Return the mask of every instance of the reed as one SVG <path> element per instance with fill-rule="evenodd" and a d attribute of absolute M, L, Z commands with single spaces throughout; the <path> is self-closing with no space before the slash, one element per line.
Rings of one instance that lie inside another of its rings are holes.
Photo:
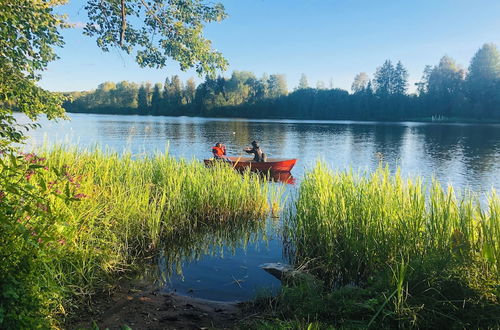
<path fill-rule="evenodd" d="M 47 170 L 37 170 L 29 179 L 33 189 L 46 190 L 57 189 L 47 202 L 51 212 L 57 214 L 57 221 L 51 225 L 51 235 L 37 234 L 40 238 L 35 247 L 38 252 L 43 250 L 46 257 L 33 271 L 38 274 L 39 287 L 49 288 L 50 293 L 44 296 L 43 309 L 48 317 L 63 314 L 69 309 L 74 309 L 98 292 L 111 288 L 123 274 L 139 268 L 144 263 L 156 259 L 160 252 L 172 264 L 180 264 L 180 259 L 193 254 L 194 246 L 198 255 L 227 240 L 244 244 L 252 232 L 257 232 L 264 226 L 272 207 L 278 207 L 281 188 L 270 184 L 259 176 L 248 173 L 239 174 L 223 163 L 208 169 L 198 161 L 177 160 L 167 154 L 161 154 L 135 159 L 129 154 L 121 155 L 96 149 L 82 150 L 58 147 L 39 151 Z M 29 228 L 43 228 L 44 216 L 30 219 Z M 70 196 L 71 202 L 56 195 Z"/>
<path fill-rule="evenodd" d="M 302 181 L 294 205 L 287 218 L 288 233 L 291 243 L 288 248 L 291 257 L 296 264 L 307 264 L 309 269 L 331 289 L 352 285 L 364 288 L 379 288 L 386 299 L 380 310 L 388 310 L 406 326 L 437 326 L 432 322 L 439 318 L 444 322 L 455 322 L 458 327 L 468 323 L 461 323 L 462 317 L 479 308 L 478 315 L 468 315 L 489 321 L 500 322 L 497 316 L 486 315 L 478 306 L 488 306 L 499 312 L 500 284 L 500 200 L 493 190 L 485 205 L 481 205 L 478 197 L 468 191 L 458 197 L 450 186 L 445 190 L 435 181 L 427 189 L 420 180 L 403 179 L 399 172 L 391 175 L 387 167 L 380 167 L 374 173 L 361 175 L 351 172 L 334 172 L 319 163 Z M 373 313 L 375 318 L 385 313 Z"/>

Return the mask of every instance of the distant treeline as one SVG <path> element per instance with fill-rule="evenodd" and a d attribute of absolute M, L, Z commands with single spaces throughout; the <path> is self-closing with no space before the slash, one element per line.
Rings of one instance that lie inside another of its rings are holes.
<path fill-rule="evenodd" d="M 376 71 L 372 79 L 364 72 L 355 76 L 351 92 L 336 88 L 327 89 L 320 83 L 314 88 L 309 87 L 307 77 L 303 74 L 296 89 L 289 93 L 285 76 L 281 74 L 265 75 L 258 79 L 252 72 L 234 71 L 231 77 L 208 78 L 197 86 L 192 78 L 184 84 L 177 75 L 166 79 L 165 84 L 157 83 L 153 86 L 149 83 L 140 85 L 124 81 L 118 83 L 106 82 L 93 91 L 67 93 L 72 96 L 72 101 L 67 101 L 64 106 L 68 112 L 119 114 L 142 114 L 176 116 L 182 115 L 191 116 L 264 118 L 279 118 L 349 120 L 379 120 L 452 119 L 500 120 L 500 54 L 495 44 L 485 44 L 474 55 L 467 70 L 460 67 L 451 57 L 444 56 L 436 66 L 426 66 L 421 80 L 417 85 L 417 94 L 408 94 L 408 72 L 400 61 L 395 65 L 387 59 Z"/>

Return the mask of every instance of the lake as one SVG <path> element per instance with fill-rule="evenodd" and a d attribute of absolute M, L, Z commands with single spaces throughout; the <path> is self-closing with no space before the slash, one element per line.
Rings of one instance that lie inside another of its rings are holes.
<path fill-rule="evenodd" d="M 399 167 L 404 176 L 421 176 L 427 183 L 433 176 L 443 184 L 452 184 L 457 190 L 470 189 L 478 193 L 482 199 L 492 189 L 500 190 L 500 124 L 445 124 L 441 123 L 322 121 L 268 120 L 104 115 L 84 114 L 70 114 L 71 121 L 52 122 L 41 120 L 42 127 L 29 133 L 28 147 L 59 143 L 70 144 L 86 147 L 98 146 L 120 152 L 127 151 L 138 157 L 156 152 L 169 152 L 172 156 L 200 160 L 211 157 L 210 148 L 218 141 L 225 143 L 228 149 L 228 155 L 242 156 L 242 149 L 249 146 L 252 140 L 258 140 L 269 158 L 299 158 L 298 162 L 292 173 L 298 183 L 305 172 L 320 160 L 334 169 L 342 170 L 351 168 L 356 171 L 371 171 L 377 167 L 381 158 L 393 171 Z M 281 283 L 258 267 L 261 263 L 283 261 L 281 239 L 274 229 L 269 229 L 267 238 L 237 248 L 233 251 L 223 248 L 217 253 L 203 256 L 198 261 L 187 261 L 183 264 L 184 276 L 175 275 L 171 278 L 165 289 L 204 298 L 225 301 L 250 299 L 261 290 L 275 290 Z M 16 114 L 20 122 L 27 121 L 23 116 Z M 297 186 L 289 185 L 286 189 L 293 190 Z"/>

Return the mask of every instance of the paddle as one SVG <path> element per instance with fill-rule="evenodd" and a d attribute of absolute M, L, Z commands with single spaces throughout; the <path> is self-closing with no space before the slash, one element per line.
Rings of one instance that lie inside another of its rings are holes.
<path fill-rule="evenodd" d="M 236 161 L 233 166 L 234 169 L 236 166 L 239 162 L 242 157 L 242 152 L 241 150 L 237 160 Z"/>

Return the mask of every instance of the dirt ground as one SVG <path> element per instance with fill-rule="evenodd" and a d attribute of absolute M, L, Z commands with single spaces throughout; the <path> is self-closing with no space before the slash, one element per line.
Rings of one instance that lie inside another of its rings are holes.
<path fill-rule="evenodd" d="M 64 328 L 69 329 L 93 329 L 93 321 L 102 330 L 107 328 L 112 329 L 122 329 L 127 326 L 133 329 L 145 329 L 149 330 L 158 329 L 235 329 L 240 322 L 254 316 L 250 313 L 243 312 L 241 304 L 235 303 L 217 302 L 172 294 L 162 293 L 158 290 L 150 287 L 138 286 L 119 287 L 111 296 L 97 299 L 91 307 L 91 311 L 79 316 L 78 319 L 70 321 Z"/>

